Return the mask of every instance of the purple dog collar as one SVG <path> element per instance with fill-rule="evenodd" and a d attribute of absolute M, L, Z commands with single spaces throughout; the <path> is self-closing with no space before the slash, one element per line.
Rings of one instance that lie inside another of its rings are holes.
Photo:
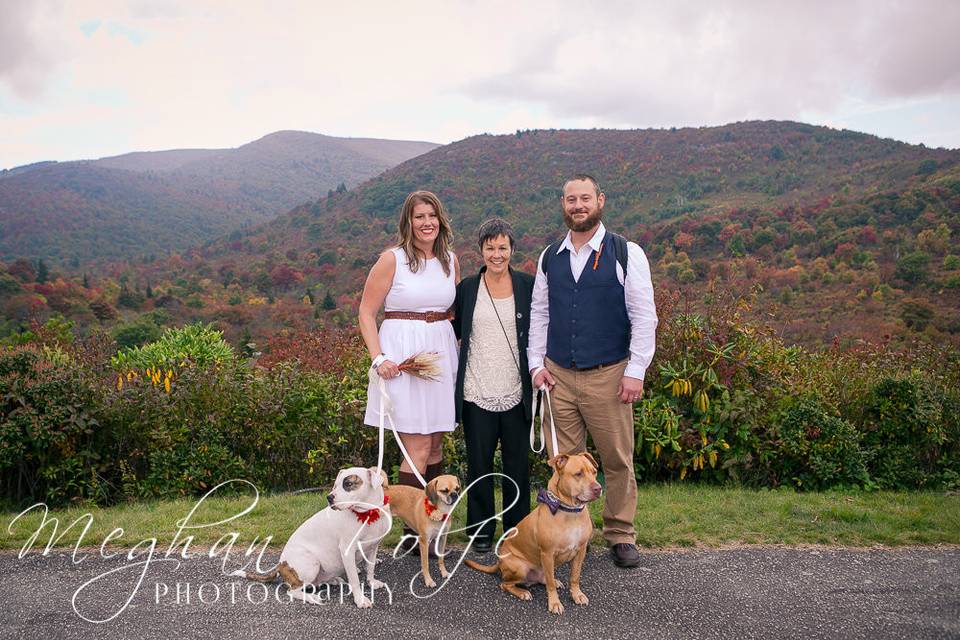
<path fill-rule="evenodd" d="M 550 491 L 546 489 L 540 489 L 537 496 L 537 502 L 544 504 L 550 509 L 552 515 L 556 514 L 558 510 L 574 513 L 580 512 L 586 507 L 583 504 L 575 506 L 564 503 L 554 494 Z"/>

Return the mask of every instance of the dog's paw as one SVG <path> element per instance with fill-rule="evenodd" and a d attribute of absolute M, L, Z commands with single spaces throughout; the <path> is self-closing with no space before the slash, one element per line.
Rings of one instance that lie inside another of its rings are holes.
<path fill-rule="evenodd" d="M 441 568 L 440 571 L 441 577 L 445 580 L 449 577 L 449 573 L 445 568 Z"/>
<path fill-rule="evenodd" d="M 558 580 L 555 580 L 556 588 L 559 590 L 561 590 L 565 588 L 564 583 Z"/>
<path fill-rule="evenodd" d="M 589 604 L 589 598 L 581 591 L 578 589 L 576 590 L 571 590 L 571 596 L 574 602 L 579 605 L 585 606 Z"/>
<path fill-rule="evenodd" d="M 564 608 L 561 602 L 557 599 L 551 599 L 548 603 L 548 608 L 550 612 L 559 615 L 563 614 Z"/>
<path fill-rule="evenodd" d="M 358 608 L 370 608 L 374 605 L 369 598 L 364 595 L 360 594 L 355 594 L 354 599 L 355 603 Z"/>
<path fill-rule="evenodd" d="M 376 579 L 370 580 L 370 585 L 373 590 L 386 588 L 388 586 L 383 582 Z"/>
<path fill-rule="evenodd" d="M 425 574 L 424 578 L 424 582 L 427 587 L 432 588 L 436 587 L 436 583 L 431 576 Z"/>

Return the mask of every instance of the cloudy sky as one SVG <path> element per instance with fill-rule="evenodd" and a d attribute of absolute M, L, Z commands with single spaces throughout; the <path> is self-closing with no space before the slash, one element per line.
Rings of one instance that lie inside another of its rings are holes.
<path fill-rule="evenodd" d="M 857 130 L 928 146 L 960 148 L 960 0 L 711 1 L 691 2 L 595 1 L 385 1 L 105 0 L 0 0 L 0 168 L 49 159 L 93 158 L 129 151 L 192 147 L 233 147 L 283 128 L 338 135 L 450 142 L 479 132 L 506 133 L 525 128 L 632 128 L 715 125 L 750 119 L 788 119 Z"/>

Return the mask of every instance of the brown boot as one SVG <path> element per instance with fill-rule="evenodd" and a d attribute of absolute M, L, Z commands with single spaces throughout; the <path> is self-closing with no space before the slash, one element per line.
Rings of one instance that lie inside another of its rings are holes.
<path fill-rule="evenodd" d="M 444 466 L 442 461 L 434 463 L 427 465 L 426 470 L 424 476 L 425 481 L 429 483 L 433 479 L 439 476 L 444 474 L 443 467 Z"/>

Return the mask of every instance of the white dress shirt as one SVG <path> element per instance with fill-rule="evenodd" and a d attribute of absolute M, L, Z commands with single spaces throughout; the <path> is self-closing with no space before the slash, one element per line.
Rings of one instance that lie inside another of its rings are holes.
<path fill-rule="evenodd" d="M 631 325 L 630 356 L 624 375 L 642 381 L 655 353 L 655 331 L 658 323 L 649 264 L 644 252 L 635 242 L 628 242 L 627 278 L 621 266 L 617 261 L 616 270 L 618 280 L 624 285 L 626 312 Z M 548 279 L 542 268 L 543 256 L 546 249 L 540 255 L 533 289 L 527 352 L 530 370 L 534 372 L 543 366 L 547 345 L 549 316 Z M 578 281 L 593 252 L 599 250 L 605 235 L 605 227 L 601 222 L 592 238 L 577 251 L 573 247 L 569 230 L 557 251 L 558 255 L 564 249 L 568 249 L 570 264 L 574 279 Z"/>

